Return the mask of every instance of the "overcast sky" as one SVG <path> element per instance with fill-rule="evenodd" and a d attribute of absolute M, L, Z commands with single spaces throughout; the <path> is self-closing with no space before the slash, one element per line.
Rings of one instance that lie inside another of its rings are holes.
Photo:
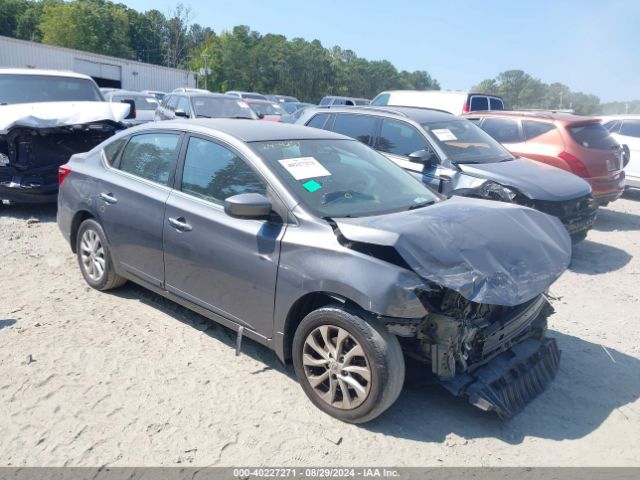
<path fill-rule="evenodd" d="M 484 79 L 495 77 L 499 72 L 510 69 L 521 69 L 547 83 L 558 81 L 567 85 L 573 90 L 596 94 L 604 101 L 640 99 L 640 0 L 481 0 L 446 0 L 442 1 L 424 0 L 323 0 L 183 0 L 191 8 L 194 21 L 219 33 L 242 23 L 263 34 L 270 33 L 282 34 L 289 38 L 319 39 L 325 47 L 338 45 L 370 60 L 387 59 L 399 69 L 428 71 L 446 89 L 467 89 Z M 119 0 L 140 12 L 154 8 L 166 13 L 179 1 L 165 0 Z"/>

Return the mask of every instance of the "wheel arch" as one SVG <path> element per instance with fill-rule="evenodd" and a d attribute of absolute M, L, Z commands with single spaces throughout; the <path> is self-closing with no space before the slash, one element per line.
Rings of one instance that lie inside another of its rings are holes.
<path fill-rule="evenodd" d="M 77 236 L 80 225 L 87 219 L 95 219 L 95 216 L 90 212 L 86 210 L 80 210 L 74 214 L 71 224 L 70 231 L 70 241 L 71 249 L 73 253 L 77 253 Z"/>
<path fill-rule="evenodd" d="M 276 348 L 276 352 L 282 361 L 289 361 L 291 358 L 293 339 L 297 327 L 306 316 L 313 311 L 331 304 L 340 303 L 347 307 L 354 308 L 361 311 L 365 311 L 359 304 L 351 299 L 336 293 L 325 291 L 316 291 L 307 293 L 294 302 L 287 313 L 282 334 L 282 343 L 281 348 Z"/>

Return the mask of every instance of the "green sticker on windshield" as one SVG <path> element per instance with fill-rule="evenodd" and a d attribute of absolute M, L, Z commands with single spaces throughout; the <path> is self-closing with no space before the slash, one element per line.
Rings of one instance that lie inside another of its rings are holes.
<path fill-rule="evenodd" d="M 318 190 L 323 186 L 314 180 L 310 180 L 306 182 L 301 185 L 307 190 L 312 193 Z"/>

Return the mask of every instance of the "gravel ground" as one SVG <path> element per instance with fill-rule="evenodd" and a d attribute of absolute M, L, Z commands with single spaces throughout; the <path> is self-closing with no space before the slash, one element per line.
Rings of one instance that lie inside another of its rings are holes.
<path fill-rule="evenodd" d="M 574 250 L 572 266 L 552 288 L 557 312 L 550 320 L 550 333 L 563 349 L 560 372 L 548 390 L 511 421 L 503 422 L 433 387 L 405 387 L 397 403 L 381 417 L 363 426 L 345 425 L 314 408 L 295 381 L 292 366 L 282 366 L 272 352 L 248 340 L 244 342 L 242 356 L 234 357 L 234 333 L 133 284 L 105 294 L 86 287 L 73 256 L 56 227 L 54 207 L 0 207 L 0 465 L 95 466 L 169 465 L 198 466 L 213 465 L 346 466 L 350 465 L 551 466 L 640 466 L 640 192 L 635 191 L 602 210 L 595 228 Z"/>

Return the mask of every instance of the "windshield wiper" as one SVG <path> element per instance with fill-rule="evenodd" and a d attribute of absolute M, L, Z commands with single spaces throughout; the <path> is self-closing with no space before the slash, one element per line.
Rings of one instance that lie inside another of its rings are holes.
<path fill-rule="evenodd" d="M 413 210 L 431 205 L 435 203 L 435 200 L 429 200 L 431 201 L 424 202 L 417 204 L 412 205 L 407 208 L 407 210 Z"/>

